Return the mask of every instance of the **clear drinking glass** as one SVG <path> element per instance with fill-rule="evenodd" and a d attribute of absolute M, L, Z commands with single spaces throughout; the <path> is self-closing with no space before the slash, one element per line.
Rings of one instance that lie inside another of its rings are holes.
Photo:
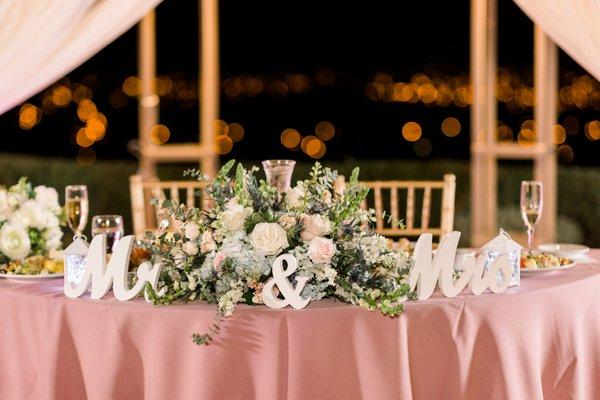
<path fill-rule="evenodd" d="M 124 234 L 124 230 L 123 217 L 120 215 L 97 215 L 92 218 L 92 237 L 93 237 L 99 234 L 106 234 L 106 242 L 107 252 L 112 253 L 114 249 Z"/>
<path fill-rule="evenodd" d="M 528 251 L 531 252 L 533 245 L 534 232 L 541 216 L 543 205 L 543 191 L 542 182 L 538 181 L 522 181 L 521 185 L 520 202 L 521 216 L 527 228 L 528 244 Z"/>
<path fill-rule="evenodd" d="M 272 186 L 276 187 L 279 194 L 286 192 L 290 189 L 292 176 L 294 168 L 296 162 L 292 160 L 266 160 L 262 162 L 268 184 Z"/>
<path fill-rule="evenodd" d="M 84 185 L 70 185 L 65 187 L 65 210 L 68 224 L 75 237 L 81 236 L 87 223 L 89 208 L 87 187 Z"/>

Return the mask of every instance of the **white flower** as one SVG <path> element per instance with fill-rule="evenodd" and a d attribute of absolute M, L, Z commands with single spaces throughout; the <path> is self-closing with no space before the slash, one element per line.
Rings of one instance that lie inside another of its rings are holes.
<path fill-rule="evenodd" d="M 297 222 L 295 217 L 291 215 L 284 215 L 279 218 L 279 224 L 285 229 L 289 229 L 296 225 Z"/>
<path fill-rule="evenodd" d="M 247 209 L 240 205 L 234 202 L 229 203 L 226 210 L 220 213 L 219 220 L 221 222 L 221 226 L 227 231 L 234 231 L 241 230 L 244 226 L 245 221 L 248 215 L 250 215 L 252 211 L 251 209 Z"/>
<path fill-rule="evenodd" d="M 57 249 L 61 247 L 61 240 L 63 233 L 59 226 L 55 226 L 57 227 L 52 227 L 45 230 L 43 234 L 45 241 L 46 248 L 49 250 L 53 250 Z"/>
<path fill-rule="evenodd" d="M 22 204 L 19 208 L 14 214 L 15 219 L 22 224 L 24 228 L 35 228 L 41 230 L 45 229 L 48 223 L 48 213 L 40 204 L 33 200 L 29 200 Z"/>
<path fill-rule="evenodd" d="M 210 231 L 204 231 L 202 234 L 201 238 L 200 249 L 202 253 L 207 253 L 216 249 L 216 244 L 214 240 Z"/>
<path fill-rule="evenodd" d="M 184 235 L 187 239 L 192 240 L 193 240 L 197 239 L 200 234 L 200 230 L 197 224 L 192 222 L 189 222 L 185 224 L 184 229 Z"/>
<path fill-rule="evenodd" d="M 325 190 L 322 195 L 322 201 L 326 204 L 331 204 L 332 199 L 332 195 L 330 191 L 329 190 Z"/>
<path fill-rule="evenodd" d="M 6 190 L 4 189 L 0 189 L 0 221 L 6 220 L 10 216 L 11 206 L 9 205 L 8 194 Z"/>
<path fill-rule="evenodd" d="M 27 196 L 25 193 L 19 192 L 13 192 L 9 191 L 7 196 L 7 200 L 10 207 L 14 208 L 23 203 L 27 200 Z"/>
<path fill-rule="evenodd" d="M 330 239 L 324 238 L 317 236 L 311 240 L 309 245 L 308 252 L 309 257 L 314 263 L 319 264 L 326 264 L 330 263 L 337 250 L 335 243 Z"/>
<path fill-rule="evenodd" d="M 34 189 L 35 191 L 35 201 L 45 208 L 56 214 L 60 213 L 60 209 L 58 193 L 54 188 L 43 186 L 38 186 Z"/>
<path fill-rule="evenodd" d="M 305 195 L 304 191 L 297 187 L 296 187 L 289 189 L 286 193 L 285 200 L 288 206 L 293 207 L 298 207 L 302 205 L 303 199 Z"/>
<path fill-rule="evenodd" d="M 31 249 L 31 245 L 29 237 L 25 228 L 17 224 L 11 223 L 6 223 L 0 230 L 0 250 L 4 255 L 13 260 L 21 260 L 25 258 L 29 255 Z"/>
<path fill-rule="evenodd" d="M 192 256 L 197 255 L 199 250 L 197 245 L 195 242 L 189 241 L 182 244 L 182 248 L 183 252 L 190 256 Z"/>
<path fill-rule="evenodd" d="M 261 251 L 268 255 L 276 255 L 289 246 L 285 230 L 277 223 L 271 223 L 261 222 L 256 225 L 250 235 L 250 242 L 254 249 Z"/>
<path fill-rule="evenodd" d="M 331 233 L 332 228 L 331 223 L 328 218 L 319 214 L 310 215 L 304 214 L 302 219 L 304 226 L 301 236 L 304 241 L 308 241 L 312 240 L 316 236 L 324 236 Z"/>

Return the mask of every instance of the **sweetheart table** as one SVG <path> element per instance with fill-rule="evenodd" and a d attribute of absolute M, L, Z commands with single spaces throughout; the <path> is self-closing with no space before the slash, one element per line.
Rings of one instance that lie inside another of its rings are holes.
<path fill-rule="evenodd" d="M 600 399 L 600 286 L 600 264 L 578 264 L 571 270 L 522 276 L 521 286 L 501 294 L 473 296 L 466 293 L 454 298 L 433 297 L 425 301 L 407 303 L 405 312 L 396 320 L 333 300 L 313 302 L 304 310 L 241 306 L 224 324 L 212 345 L 199 347 L 191 343 L 191 333 L 205 331 L 214 316 L 214 306 L 201 303 L 155 307 L 141 300 L 119 302 L 113 299 L 64 298 L 61 280 L 28 283 L 0 280 L 0 399 L 364 399 Z M 593 250 L 592 257 L 600 260 L 600 250 Z"/>

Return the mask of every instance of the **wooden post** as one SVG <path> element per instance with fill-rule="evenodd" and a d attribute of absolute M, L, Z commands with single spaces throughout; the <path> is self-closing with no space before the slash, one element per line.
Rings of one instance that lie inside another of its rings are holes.
<path fill-rule="evenodd" d="M 473 95 L 473 101 L 471 113 L 471 243 L 475 246 L 481 245 L 491 238 L 496 228 L 497 182 L 497 165 L 496 158 L 493 152 L 489 151 L 496 141 L 495 134 L 496 125 L 497 103 L 495 97 L 496 82 L 497 18 L 497 0 L 471 0 L 471 59 L 470 64 Z"/>
<path fill-rule="evenodd" d="M 140 159 L 140 172 L 143 179 L 150 179 L 156 177 L 155 161 L 145 156 L 143 149 L 153 145 L 150 136 L 152 126 L 158 123 L 159 113 L 159 98 L 156 92 L 156 34 L 155 13 L 154 9 L 144 17 L 139 24 L 138 35 L 138 73 L 141 80 L 141 92 L 138 101 L 138 121 L 139 137 Z"/>
<path fill-rule="evenodd" d="M 544 207 L 541 220 L 536 233 L 536 242 L 541 243 L 554 241 L 556 232 L 557 206 L 557 171 L 555 146 L 553 142 L 553 130 L 557 120 L 558 63 L 557 47 L 545 33 L 536 25 L 534 29 L 534 63 L 535 107 L 534 112 L 536 132 L 540 146 L 543 150 L 535 159 L 534 166 L 534 178 L 543 182 Z"/>
<path fill-rule="evenodd" d="M 202 171 L 210 176 L 215 176 L 218 168 L 218 161 L 217 156 L 213 149 L 215 126 L 215 122 L 219 116 L 220 86 L 219 63 L 219 9 L 218 0 L 199 0 L 199 6 L 200 36 L 199 41 L 201 58 L 199 76 L 200 83 L 199 87 L 200 115 L 200 135 L 199 139 L 200 145 L 206 149 L 211 149 L 200 159 L 200 167 Z"/>

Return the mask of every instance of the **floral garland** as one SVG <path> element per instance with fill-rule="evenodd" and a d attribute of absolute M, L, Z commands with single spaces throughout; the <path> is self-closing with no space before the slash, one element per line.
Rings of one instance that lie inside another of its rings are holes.
<path fill-rule="evenodd" d="M 205 209 L 191 208 L 166 200 L 161 203 L 154 201 L 178 228 L 176 233 L 147 233 L 144 242 L 152 262 L 162 264 L 162 270 L 156 290 L 147 285 L 147 292 L 155 304 L 167 304 L 177 301 L 201 300 L 218 305 L 214 324 L 206 334 L 193 334 L 193 340 L 198 344 L 209 344 L 219 329 L 219 322 L 233 313 L 237 302 L 255 305 L 262 304 L 261 290 L 271 275 L 271 266 L 277 255 L 289 253 L 299 261 L 296 276 L 310 277 L 302 292 L 303 297 L 317 300 L 328 297 L 334 298 L 391 316 L 397 316 L 403 309 L 402 301 L 412 295 L 406 280 L 410 263 L 407 252 L 388 250 L 387 239 L 372 232 L 369 227 L 375 220 L 373 210 L 363 210 L 360 206 L 369 190 L 358 183 L 358 169 L 354 170 L 343 195 L 334 195 L 331 190 L 338 173 L 316 163 L 308 179 L 300 182 L 286 193 L 279 195 L 274 187 L 255 177 L 256 166 L 249 170 L 238 164 L 234 179 L 229 175 L 236 161 L 232 160 L 224 165 L 214 180 L 206 185 L 205 193 L 209 196 L 211 206 Z M 203 181 L 206 177 L 195 170 L 190 170 L 185 173 Z"/>
<path fill-rule="evenodd" d="M 0 272 L 18 273 L 27 273 L 60 272 L 55 269 L 63 267 L 46 258 L 50 252 L 61 248 L 62 231 L 60 227 L 64 220 L 63 210 L 59 203 L 57 191 L 53 188 L 42 186 L 33 187 L 26 177 L 22 177 L 17 184 L 7 188 L 0 185 Z"/>

